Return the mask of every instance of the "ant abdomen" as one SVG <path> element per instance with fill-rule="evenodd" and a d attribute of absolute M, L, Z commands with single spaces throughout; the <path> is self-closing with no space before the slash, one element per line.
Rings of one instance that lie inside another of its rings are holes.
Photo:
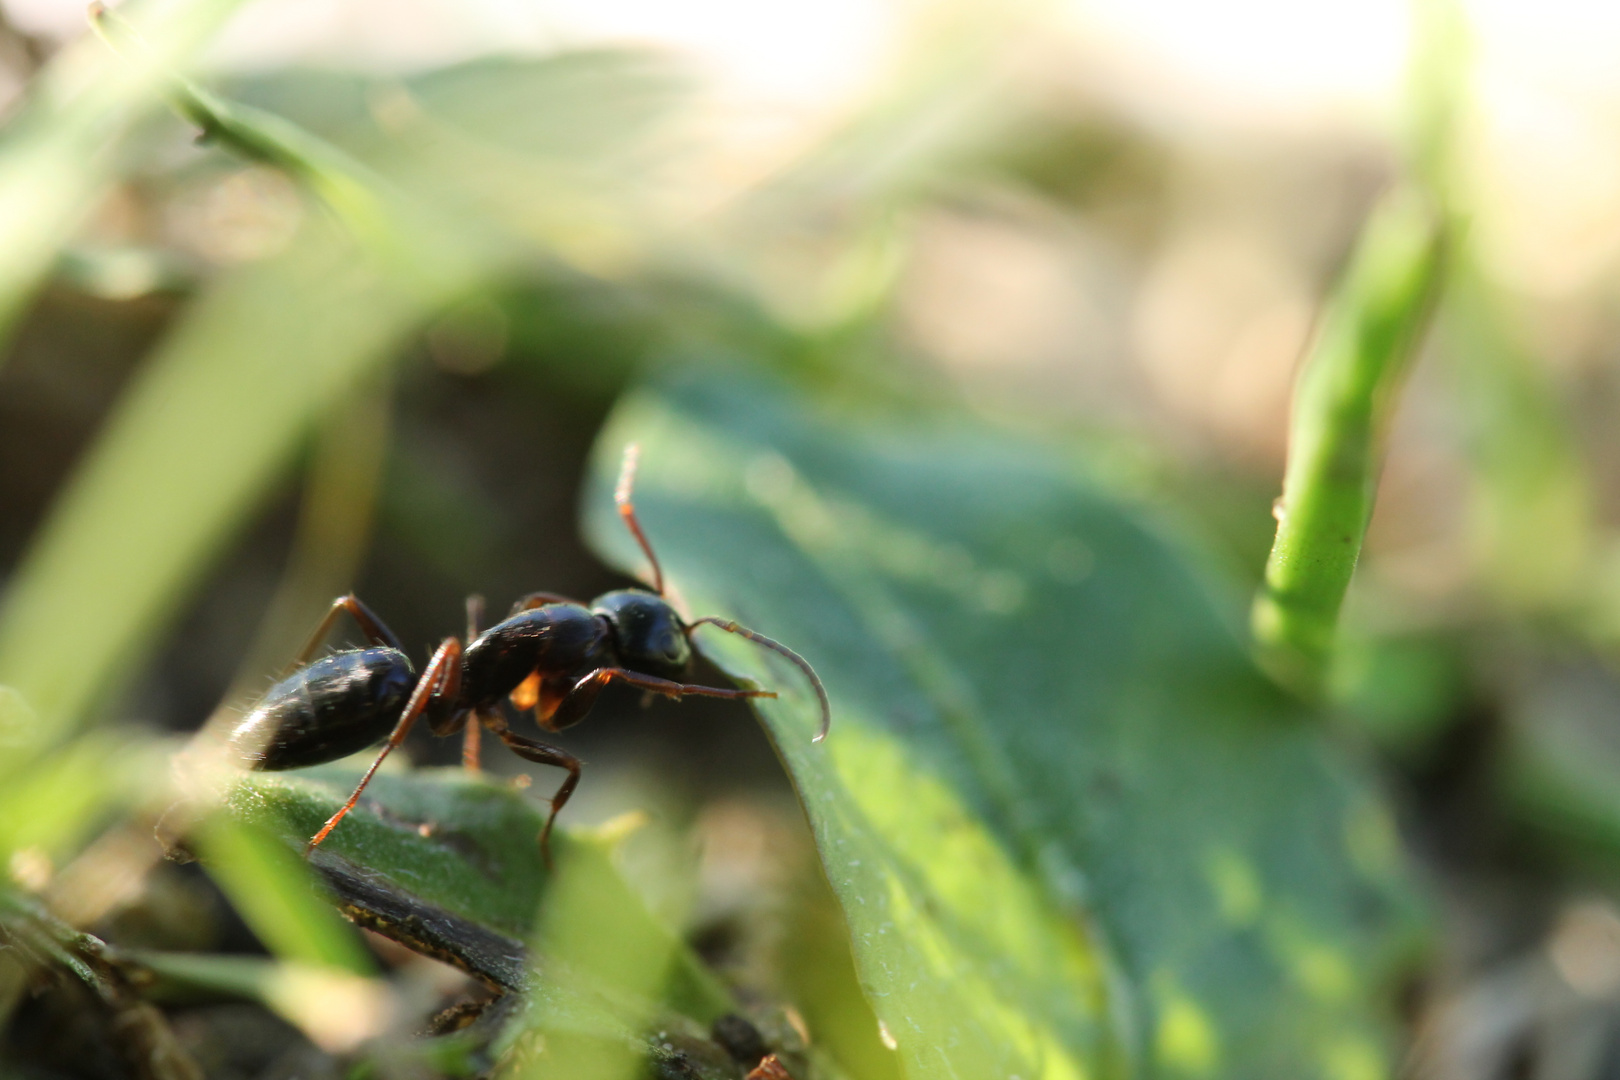
<path fill-rule="evenodd" d="M 229 735 L 229 742 L 246 768 L 263 771 L 278 771 L 327 763 L 371 747 L 389 735 L 412 692 L 417 677 L 406 655 L 390 647 L 376 647 L 335 653 L 303 667 L 275 684 Z"/>

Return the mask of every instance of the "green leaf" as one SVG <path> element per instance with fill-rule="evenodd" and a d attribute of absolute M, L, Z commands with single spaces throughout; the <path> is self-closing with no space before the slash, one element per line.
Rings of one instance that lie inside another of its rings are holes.
<path fill-rule="evenodd" d="M 50 754 L 20 754 L 0 765 L 0 858 L 20 849 L 37 848 L 58 859 L 71 855 L 111 807 L 135 787 L 130 781 L 143 767 L 153 764 L 152 754 L 130 758 L 138 748 L 127 741 L 119 741 L 92 732 L 71 741 Z"/>
<path fill-rule="evenodd" d="M 17 757 L 19 750 L 29 749 L 36 740 L 39 727 L 37 717 L 21 694 L 9 686 L 0 685 L 0 748 L 4 749 L 7 758 Z"/>
<path fill-rule="evenodd" d="M 424 319 L 514 263 L 520 251 L 596 261 L 639 244 L 645 225 L 633 209 L 642 171 L 595 158 L 615 146 L 630 156 L 668 95 L 651 76 L 620 100 L 600 91 L 624 66 L 590 56 L 549 62 L 554 75 L 522 83 L 556 96 L 525 101 L 525 113 L 544 113 L 573 131 L 582 96 L 596 95 L 592 116 L 635 120 L 635 136 L 553 141 L 532 121 L 534 138 L 551 147 L 543 183 L 507 168 L 508 158 L 476 158 L 460 143 L 423 138 L 414 129 L 383 143 L 361 168 L 352 165 L 348 147 L 337 149 L 276 116 L 183 86 L 183 104 L 227 136 L 230 145 L 289 167 L 346 212 L 344 231 L 313 219 L 280 255 L 221 274 L 189 308 L 129 387 L 16 571 L 0 609 L 0 678 L 25 694 L 50 732 L 78 722 L 153 645 L 215 556 L 244 524 L 315 421 L 392 357 Z M 465 113 L 467 95 L 448 72 L 437 81 L 450 114 Z M 158 64 L 165 53 L 132 49 L 135 63 Z M 390 187 L 379 193 L 365 187 L 374 174 Z M 571 155 L 588 154 L 575 170 L 561 166 Z"/>
<path fill-rule="evenodd" d="M 375 776 L 363 799 L 314 854 L 311 860 L 347 914 L 367 927 L 458 966 L 493 985 L 509 989 L 528 988 L 530 981 L 523 956 L 549 883 L 536 841 L 544 819 L 533 805 L 510 788 L 457 768 Z M 654 917 L 612 867 L 603 843 L 565 831 L 553 837 L 560 865 L 589 885 L 595 911 L 621 940 L 658 943 L 646 951 L 672 955 L 661 990 L 666 1006 L 705 1025 L 732 1008 L 728 994 Z M 360 774 L 337 765 L 289 773 L 249 774 L 232 791 L 228 804 L 237 817 L 272 828 L 287 847 L 299 850 L 348 796 Z"/>
<path fill-rule="evenodd" d="M 223 814 L 205 824 L 198 841 L 209 871 L 249 926 L 274 954 L 282 959 L 364 975 L 374 973 L 375 967 L 354 934 L 318 896 L 308 867 L 272 833 L 258 823 Z"/>
<path fill-rule="evenodd" d="M 70 234 L 88 214 L 114 171 L 115 153 L 122 136 L 136 120 L 160 104 L 156 92 L 171 66 L 185 61 L 237 6 L 238 0 L 184 0 L 153 11 L 154 4 L 130 5 L 150 47 L 130 62 L 113 55 L 100 42 L 88 37 L 63 51 L 42 77 L 23 113 L 8 124 L 4 142 L 0 144 L 0 247 L 7 255 L 0 263 L 0 341 L 6 339 Z"/>
<path fill-rule="evenodd" d="M 801 676 L 779 657 L 708 628 L 698 633 L 705 650 L 729 671 L 782 693 L 760 709 L 799 790 L 849 925 L 863 988 L 911 1077 L 1091 1076 L 1380 1077 L 1389 1061 L 1392 980 L 1410 948 L 1415 921 L 1389 812 L 1363 770 L 1252 666 L 1231 610 L 1148 515 L 1089 483 L 1061 453 L 957 422 L 931 425 L 890 415 L 837 418 L 775 387 L 735 376 L 664 384 L 623 403 L 602 439 L 586 525 L 595 543 L 627 568 L 644 563 L 611 509 L 610 484 L 625 442 L 644 444 L 636 504 L 680 600 L 696 613 L 730 616 L 799 650 L 824 678 L 835 710 L 830 738 L 812 746 L 817 706 Z"/>
<path fill-rule="evenodd" d="M 71 856 L 114 806 L 136 802 L 152 790 L 154 778 L 166 764 L 166 747 L 137 737 L 99 732 L 86 733 L 46 752 L 38 719 L 22 695 L 10 687 L 0 686 L 0 863 L 17 852 L 32 849 L 57 861 Z"/>
<path fill-rule="evenodd" d="M 363 799 L 313 855 L 310 862 L 349 919 L 416 950 L 459 967 L 496 989 L 524 992 L 519 1012 L 498 1041 L 516 1075 L 590 1080 L 638 1076 L 649 1060 L 702 1080 L 734 1077 L 736 1066 L 708 1034 L 714 1021 L 738 1006 L 677 936 L 655 919 L 612 864 L 613 836 L 575 831 L 552 836 L 560 872 L 548 875 L 535 842 L 544 819 L 534 806 L 511 788 L 456 768 L 376 776 Z M 227 803 L 233 817 L 253 828 L 268 828 L 279 837 L 281 854 L 290 858 L 344 800 L 359 774 L 338 766 L 288 774 L 251 774 L 235 785 Z M 248 972 L 164 960 L 157 969 L 178 978 L 259 994 L 279 988 Z M 838 1075 L 819 1067 L 803 1077 Z"/>
<path fill-rule="evenodd" d="M 197 301 L 137 376 L 19 565 L 0 611 L 0 679 L 22 692 L 50 730 L 81 720 L 111 682 L 149 649 L 182 600 L 279 474 L 311 424 L 392 355 L 426 312 L 467 287 L 480 268 L 468 259 L 449 256 L 386 267 L 366 260 L 329 228 L 309 227 L 282 256 L 226 274 Z"/>

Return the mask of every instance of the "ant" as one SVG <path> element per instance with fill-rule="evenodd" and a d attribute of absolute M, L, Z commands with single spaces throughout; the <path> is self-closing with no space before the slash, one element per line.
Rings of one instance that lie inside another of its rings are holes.
<path fill-rule="evenodd" d="M 580 781 L 581 761 L 566 751 L 510 731 L 501 705 L 504 697 L 521 711 L 532 710 L 541 730 L 557 732 L 584 720 L 604 686 L 615 680 L 675 699 L 690 695 L 727 699 L 776 698 L 774 690 L 714 688 L 682 682 L 692 662 L 691 634 L 702 625 L 712 625 L 782 654 L 804 671 L 819 700 L 822 720 L 814 743 L 827 736 L 831 709 L 824 687 L 809 663 L 788 647 L 732 621 L 710 616 L 685 622 L 665 598 L 662 569 L 637 520 L 631 496 L 639 449 L 627 447 L 615 496 L 618 512 L 650 563 L 652 592 L 632 588 L 607 593 L 586 604 L 541 591 L 520 598 L 503 621 L 479 633 L 481 598 L 469 597 L 467 644 L 446 637 L 418 677 L 395 634 L 353 594 L 338 598 L 281 678 L 228 736 L 230 744 L 249 769 L 279 771 L 331 762 L 388 739 L 348 799 L 305 846 L 307 857 L 351 810 L 385 758 L 424 716 L 434 736 L 450 736 L 465 729 L 463 765 L 478 769 L 480 727 L 489 729 L 524 760 L 564 768 L 569 774 L 556 791 L 539 842 L 546 864 L 551 865 L 549 839 L 556 817 Z M 311 662 L 314 654 L 342 612 L 350 615 L 370 644 L 369 648 L 339 651 Z"/>

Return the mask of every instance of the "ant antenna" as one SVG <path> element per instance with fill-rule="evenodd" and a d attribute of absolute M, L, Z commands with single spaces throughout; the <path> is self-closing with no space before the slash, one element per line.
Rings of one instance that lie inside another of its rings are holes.
<path fill-rule="evenodd" d="M 728 632 L 736 634 L 785 656 L 799 667 L 811 682 L 819 702 L 822 715 L 820 728 L 811 742 L 819 743 L 827 736 L 830 725 L 830 703 L 823 685 L 811 666 L 803 657 L 783 644 L 732 621 L 713 617 L 705 617 L 693 621 L 687 625 L 686 633 L 688 638 L 695 629 L 704 624 L 712 624 Z"/>
<path fill-rule="evenodd" d="M 653 589 L 660 596 L 664 595 L 663 577 L 660 565 L 650 544 L 637 521 L 631 496 L 640 453 L 639 444 L 631 443 L 626 447 L 615 494 L 615 499 L 619 514 L 648 559 L 651 568 Z"/>

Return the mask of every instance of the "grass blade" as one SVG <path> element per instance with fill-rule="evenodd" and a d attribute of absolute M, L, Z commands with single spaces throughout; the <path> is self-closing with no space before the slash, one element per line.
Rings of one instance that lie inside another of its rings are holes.
<path fill-rule="evenodd" d="M 89 37 L 68 48 L 52 63 L 25 112 L 10 125 L 0 151 L 0 262 L 0 341 L 8 337 L 69 235 L 89 212 L 114 170 L 113 154 L 124 131 L 159 102 L 154 92 L 169 72 L 201 45 L 236 7 L 239 0 L 180 0 L 154 10 L 152 4 L 142 5 L 136 21 L 144 27 L 150 46 L 141 56 L 127 61 L 108 54 L 102 44 Z"/>
<path fill-rule="evenodd" d="M 19 568 L 0 610 L 0 681 L 16 688 L 52 730 L 81 719 L 122 669 L 136 661 L 287 461 L 312 422 L 390 357 L 424 314 L 467 285 L 478 269 L 474 260 L 423 257 L 400 269 L 356 258 L 353 245 L 316 225 L 278 258 L 243 268 L 221 279 L 198 301 L 134 382 Z"/>
<path fill-rule="evenodd" d="M 208 870 L 258 937 L 279 958 L 318 968 L 329 968 L 357 975 L 373 974 L 374 966 L 352 930 L 316 892 L 314 879 L 304 862 L 267 829 L 223 813 L 206 823 L 198 840 Z"/>

